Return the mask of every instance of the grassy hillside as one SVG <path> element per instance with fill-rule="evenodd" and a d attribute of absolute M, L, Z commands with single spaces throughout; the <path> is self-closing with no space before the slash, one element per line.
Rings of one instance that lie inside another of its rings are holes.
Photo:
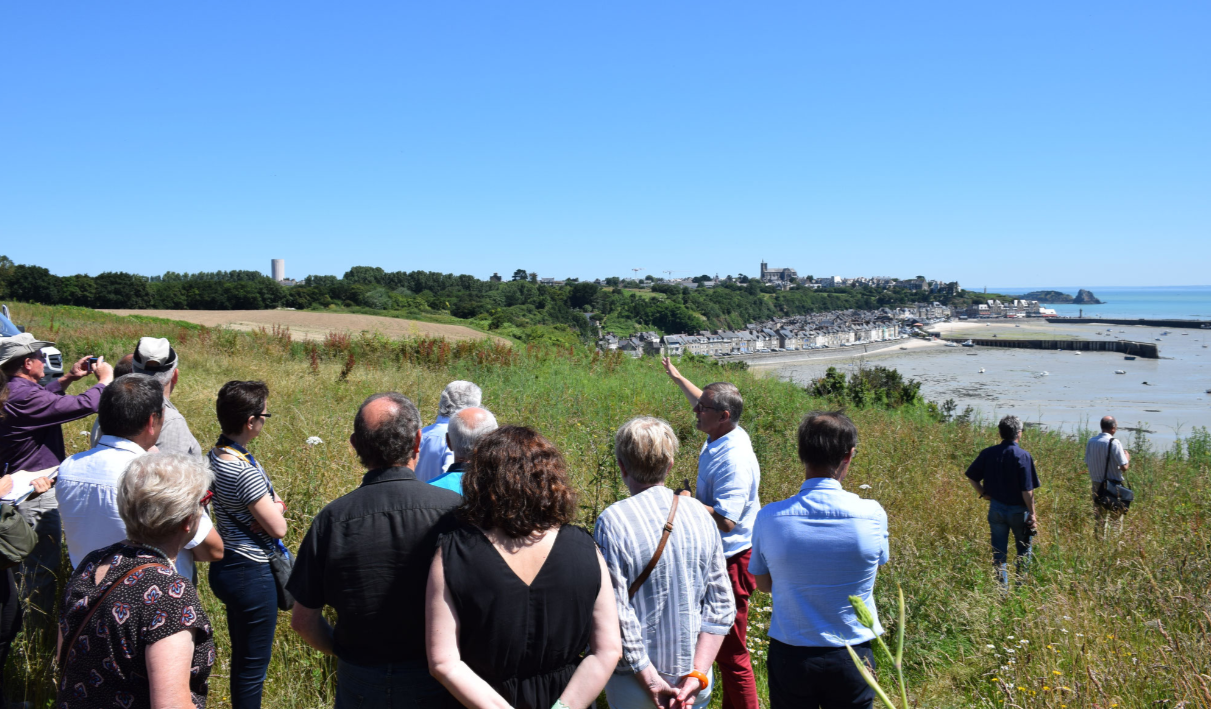
<path fill-rule="evenodd" d="M 994 583 L 987 540 L 986 504 L 977 500 L 961 473 L 979 449 L 994 442 L 995 431 L 977 426 L 937 423 L 923 410 L 853 410 L 862 438 L 846 488 L 882 502 L 891 524 L 891 562 L 880 572 L 876 595 L 885 625 L 892 626 L 894 589 L 901 583 L 908 601 L 907 637 L 911 695 L 929 707 L 1210 707 L 1211 551 L 1205 517 L 1211 497 L 1206 441 L 1192 441 L 1182 457 L 1135 447 L 1131 479 L 1139 494 L 1123 533 L 1101 542 L 1094 537 L 1082 443 L 1030 429 L 1023 445 L 1036 456 L 1044 486 L 1037 499 L 1042 528 L 1030 582 L 1003 598 Z M 292 341 L 288 332 L 234 333 L 163 321 L 117 317 L 70 307 L 15 306 L 14 318 L 42 338 L 56 340 L 68 359 L 90 353 L 117 359 L 142 335 L 169 336 L 182 356 L 181 384 L 173 399 L 203 443 L 219 433 L 213 414 L 213 395 L 227 379 L 263 379 L 270 385 L 273 418 L 253 447 L 290 504 L 288 545 L 296 547 L 316 510 L 359 483 L 361 471 L 347 443 L 356 406 L 372 392 L 395 389 L 411 397 L 431 421 L 442 386 L 457 377 L 482 385 L 486 404 L 501 421 L 535 426 L 564 452 L 580 495 L 580 521 L 589 526 L 598 512 L 623 494 L 610 448 L 613 429 L 634 414 L 655 414 L 673 423 L 683 447 L 672 477 L 694 479 L 697 451 L 703 439 L 683 398 L 654 361 L 601 356 L 580 348 L 334 338 L 314 346 Z M 682 370 L 699 384 L 727 377 L 739 386 L 747 404 L 742 422 L 751 435 L 763 470 L 761 497 L 767 502 L 798 490 L 803 474 L 795 456 L 794 428 L 804 412 L 828 405 L 793 385 L 745 372 L 721 372 L 717 365 L 689 364 Z M 331 706 L 333 663 L 304 647 L 282 616 L 266 690 L 267 708 Z M 21 637 L 6 670 L 9 688 L 25 687 L 25 698 L 44 708 L 53 694 L 44 639 Z M 227 707 L 226 630 L 221 605 L 210 595 L 202 572 L 201 592 L 219 639 L 220 659 L 211 682 L 212 707 Z M 769 597 L 758 595 L 751 621 L 752 645 L 763 688 Z M 72 451 L 82 448 L 90 419 L 64 427 Z M 309 448 L 306 437 L 319 436 L 325 443 Z"/>

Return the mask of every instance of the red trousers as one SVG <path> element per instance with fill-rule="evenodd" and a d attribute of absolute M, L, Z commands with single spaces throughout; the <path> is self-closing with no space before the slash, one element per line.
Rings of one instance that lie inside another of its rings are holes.
<path fill-rule="evenodd" d="M 759 709 L 756 684 L 749 654 L 746 645 L 749 597 L 756 588 L 755 578 L 748 570 L 751 548 L 727 559 L 726 566 L 733 589 L 737 612 L 733 627 L 724 640 L 716 659 L 723 691 L 722 709 Z"/>

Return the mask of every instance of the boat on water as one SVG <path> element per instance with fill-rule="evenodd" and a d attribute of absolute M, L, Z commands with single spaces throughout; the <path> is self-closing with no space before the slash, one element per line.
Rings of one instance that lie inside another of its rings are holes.
<path fill-rule="evenodd" d="M 1159 342 L 1162 341 L 1161 338 L 1157 337 L 1159 338 L 1155 338 L 1155 340 Z"/>
<path fill-rule="evenodd" d="M 970 348 L 975 347 L 974 342 L 970 339 L 960 344 L 962 347 L 966 347 Z"/>
<path fill-rule="evenodd" d="M 981 374 L 985 373 L 985 368 L 980 368 L 979 373 Z"/>
<path fill-rule="evenodd" d="M 953 342 L 946 342 L 944 346 L 949 347 L 956 347 L 960 346 L 957 343 Z"/>
<path fill-rule="evenodd" d="M 1135 360 L 1136 358 L 1136 356 L 1126 355 L 1128 356 L 1124 356 L 1124 359 L 1127 360 Z"/>
<path fill-rule="evenodd" d="M 1119 370 L 1115 370 L 1115 374 L 1123 375 L 1126 374 L 1126 370 L 1118 369 Z"/>
<path fill-rule="evenodd" d="M 1159 334 L 1161 334 L 1161 336 L 1167 336 L 1173 333 L 1170 332 L 1172 331 L 1163 331 Z"/>
<path fill-rule="evenodd" d="M 1079 352 L 1074 352 L 1075 356 L 1081 356 L 1081 352 L 1077 351 Z"/>

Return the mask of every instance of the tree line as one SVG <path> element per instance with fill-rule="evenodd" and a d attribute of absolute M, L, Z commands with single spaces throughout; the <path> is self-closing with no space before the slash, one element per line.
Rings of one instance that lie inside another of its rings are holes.
<path fill-rule="evenodd" d="M 107 272 L 96 275 L 56 276 L 42 266 L 18 264 L 0 255 L 0 297 L 24 302 L 103 308 L 218 310 L 291 308 L 300 309 L 354 308 L 408 313 L 417 316 L 445 315 L 476 321 L 486 329 L 511 331 L 550 325 L 566 326 L 587 340 L 597 335 L 593 320 L 625 329 L 638 328 L 673 334 L 719 328 L 732 329 L 778 317 L 848 309 L 871 310 L 916 302 L 927 296 L 909 291 L 862 288 L 813 289 L 797 287 L 782 292 L 753 279 L 724 282 L 710 289 L 607 279 L 604 285 L 572 279 L 562 285 L 545 285 L 526 269 L 517 269 L 509 281 L 481 280 L 473 276 L 424 271 L 386 271 L 379 267 L 355 266 L 340 277 L 314 274 L 293 286 L 285 286 L 257 271 L 172 272 L 150 277 L 122 272 Z M 958 295 L 935 296 L 949 304 L 962 305 L 977 295 L 965 292 Z"/>

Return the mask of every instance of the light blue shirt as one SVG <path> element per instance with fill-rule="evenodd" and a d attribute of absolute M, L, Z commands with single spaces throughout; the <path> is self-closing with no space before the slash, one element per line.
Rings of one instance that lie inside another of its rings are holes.
<path fill-rule="evenodd" d="M 417 479 L 423 482 L 430 482 L 444 473 L 454 461 L 454 454 L 447 448 L 446 440 L 449 418 L 438 416 L 434 424 L 423 428 L 417 463 L 414 473 Z"/>
<path fill-rule="evenodd" d="M 735 524 L 730 532 L 721 532 L 724 556 L 730 558 L 750 548 L 754 521 L 761 506 L 759 499 L 760 469 L 747 432 L 738 426 L 729 433 L 715 440 L 705 442 L 699 456 L 696 495 L 698 499 Z"/>
<path fill-rule="evenodd" d="M 839 481 L 829 478 L 807 479 L 796 496 L 767 505 L 756 518 L 749 571 L 755 575 L 770 574 L 772 581 L 773 610 L 769 636 L 789 645 L 812 647 L 838 647 L 866 642 L 883 633 L 872 596 L 878 567 L 889 560 L 887 515 L 880 504 L 843 490 Z M 848 596 L 860 596 L 875 618 L 875 633 L 859 623 Z"/>
<path fill-rule="evenodd" d="M 465 471 L 461 470 L 449 471 L 428 482 L 434 486 L 452 491 L 460 495 L 463 495 L 462 479 Z"/>
<path fill-rule="evenodd" d="M 99 438 L 96 447 L 69 457 L 61 464 L 55 486 L 64 534 L 72 567 L 76 567 L 88 553 L 126 539 L 127 535 L 124 521 L 120 517 L 116 500 L 118 480 L 130 462 L 146 453 L 139 445 L 125 438 L 104 435 Z M 195 537 L 181 551 L 176 560 L 176 571 L 189 578 L 193 576 L 193 556 L 189 550 L 204 540 L 212 527 L 209 517 L 203 512 Z"/>

